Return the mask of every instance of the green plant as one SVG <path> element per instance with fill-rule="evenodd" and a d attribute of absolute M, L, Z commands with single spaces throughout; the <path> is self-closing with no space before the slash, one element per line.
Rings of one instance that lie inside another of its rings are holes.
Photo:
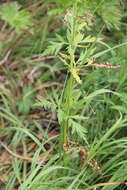
<path fill-rule="evenodd" d="M 33 21 L 32 23 L 32 18 L 31 14 L 27 11 L 23 10 L 20 10 L 21 6 L 16 2 L 10 2 L 12 3 L 7 3 L 2 5 L 0 8 L 0 13 L 1 19 L 5 21 L 13 28 L 15 28 L 17 33 L 22 32 L 20 31 L 25 30 L 28 29 L 31 25 L 32 27 Z"/>
<path fill-rule="evenodd" d="M 2 20 L 0 24 L 1 31 L 0 42 L 1 59 L 0 64 L 0 147 L 1 154 L 0 161 L 0 189 L 5 190 L 19 189 L 42 190 L 91 190 L 95 189 L 110 190 L 122 190 L 126 189 L 127 172 L 126 149 L 127 144 L 126 131 L 127 122 L 126 95 L 127 91 L 126 58 L 126 33 L 127 29 L 126 24 L 126 1 L 112 0 L 82 0 L 77 1 L 57 0 L 38 1 L 34 0 L 28 1 L 24 0 L 1 5 L 1 9 L 0 16 Z M 34 33 L 29 32 L 33 27 Z M 23 4 L 21 8 L 19 4 Z"/>
<path fill-rule="evenodd" d="M 35 95 L 35 93 L 32 88 L 33 87 L 28 86 L 30 87 L 24 87 L 23 90 L 22 94 L 23 92 L 22 98 L 19 99 L 17 103 L 18 107 L 18 109 L 19 113 L 26 114 L 28 114 L 30 110 L 30 109 L 32 106 L 34 102 L 33 100 Z"/>
<path fill-rule="evenodd" d="M 91 64 L 93 62 L 91 58 L 92 58 L 96 49 L 96 45 L 101 39 L 97 37 L 88 35 L 88 36 L 84 35 L 84 31 L 89 27 L 87 23 L 82 21 L 82 20 L 79 16 L 78 11 L 78 7 L 80 6 L 77 1 L 71 11 L 71 8 L 65 16 L 64 21 L 67 27 L 66 36 L 66 40 L 62 37 L 60 35 L 56 35 L 59 42 L 51 42 L 52 45 L 49 45 L 47 49 L 44 51 L 43 55 L 48 55 L 46 54 L 53 53 L 58 54 L 59 58 L 64 64 L 67 69 L 67 75 L 63 91 L 60 98 L 58 97 L 57 101 L 52 103 L 49 101 L 42 100 L 35 105 L 46 107 L 56 111 L 61 130 L 60 135 L 60 151 L 64 152 L 64 148 L 68 146 L 68 138 L 72 138 L 73 135 L 78 137 L 83 140 L 88 144 L 86 137 L 87 131 L 85 127 L 82 122 L 89 118 L 78 114 L 82 109 L 86 102 L 90 101 L 92 94 L 87 97 L 83 97 L 80 88 L 82 81 L 79 75 L 80 71 Z M 110 91 L 103 89 L 102 90 L 93 92 L 93 97 L 106 92 Z M 63 53 L 58 51 L 65 45 L 67 51 Z M 83 49 L 80 54 L 78 53 L 81 48 Z M 55 104 L 54 109 L 52 108 Z"/>

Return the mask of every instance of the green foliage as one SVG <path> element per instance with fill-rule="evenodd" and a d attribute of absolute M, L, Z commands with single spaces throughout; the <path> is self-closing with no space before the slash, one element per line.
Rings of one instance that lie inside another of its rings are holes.
<path fill-rule="evenodd" d="M 84 2 L 84 7 L 86 7 L 86 9 L 89 13 L 89 10 L 93 15 L 93 13 L 101 17 L 101 18 L 106 25 L 107 28 L 110 29 L 114 28 L 119 29 L 120 25 L 120 23 L 122 16 L 121 11 L 122 7 L 120 5 L 120 1 L 118 0 L 105 0 L 107 1 L 102 0 L 98 0 L 94 1 L 94 0 L 91 1 L 87 0 L 82 1 Z"/>
<path fill-rule="evenodd" d="M 81 0 L 77 1 L 79 5 L 79 10 L 78 15 L 82 15 L 85 13 L 89 13 L 93 15 L 97 20 L 98 24 L 101 24 L 102 27 L 104 23 L 108 29 L 114 29 L 112 28 L 119 29 L 121 22 L 122 16 L 122 8 L 121 1 L 119 0 L 99 0 L 94 0 L 88 1 L 90 0 L 85 0 L 79 1 Z M 62 9 L 64 13 L 67 7 L 68 8 L 69 8 L 73 6 L 74 2 L 75 1 L 60 0 L 55 1 L 55 2 L 61 11 Z M 97 26 L 97 27 L 101 28 L 98 26 Z M 101 22 L 100 20 L 101 18 Z"/>
<path fill-rule="evenodd" d="M 126 159 L 127 151 L 127 134 L 126 130 L 127 122 L 127 76 L 126 71 L 127 49 L 126 34 L 127 30 L 126 17 L 126 0 L 79 0 L 75 1 L 61 0 L 55 0 L 39 1 L 35 0 L 27 1 L 20 1 L 3 4 L 0 9 L 0 16 L 2 20 L 0 27 L 1 31 L 0 42 L 2 64 L 0 63 L 0 127 L 1 125 L 0 133 L 1 165 L 0 172 L 2 187 L 0 187 L 4 190 L 20 189 L 41 190 L 45 189 L 58 190 L 91 190 L 95 189 L 110 190 L 122 190 L 126 189 L 127 173 L 127 163 Z M 32 35 L 24 30 L 29 30 L 34 23 L 34 34 Z M 93 66 L 104 63 L 105 68 L 98 68 Z M 111 69 L 110 65 L 121 65 L 116 69 Z M 8 57 L 6 55 L 9 49 L 10 53 Z M 30 70 L 30 77 L 26 76 Z M 31 21 L 33 16 L 36 22 Z M 106 70 L 106 64 L 110 67 Z M 18 34 L 14 35 L 15 33 L 14 28 Z M 22 8 L 18 3 L 22 3 Z M 95 65 L 90 67 L 91 63 Z"/>
<path fill-rule="evenodd" d="M 67 117 L 67 116 L 62 109 L 58 109 L 57 114 L 58 120 L 60 125 L 61 123 L 62 125 L 63 120 L 68 118 Z"/>
<path fill-rule="evenodd" d="M 81 137 L 81 139 L 86 141 L 86 134 L 87 132 L 84 126 L 83 126 L 74 120 L 73 119 L 69 119 L 69 126 L 72 130 L 71 129 L 72 134 L 76 134 L 80 139 Z"/>
<path fill-rule="evenodd" d="M 66 0 L 61 1 L 63 0 L 56 0 L 57 5 L 63 7 L 64 8 L 72 6 L 74 2 L 74 0 L 70 1 Z"/>
<path fill-rule="evenodd" d="M 18 100 L 18 109 L 20 113 L 24 114 L 28 114 L 30 110 L 30 109 L 32 106 L 34 102 L 33 97 L 34 99 L 35 93 L 32 88 L 33 87 L 28 86 L 30 87 L 24 87 L 22 93 L 22 98 Z"/>
<path fill-rule="evenodd" d="M 121 22 L 122 14 L 120 6 L 120 1 L 116 0 L 117 1 L 103 1 L 106 2 L 102 4 L 100 12 L 99 10 L 98 12 L 102 17 L 102 18 L 104 21 L 108 29 L 110 29 L 114 27 L 114 28 L 119 29 L 120 27 Z"/>
<path fill-rule="evenodd" d="M 34 105 L 34 106 L 38 106 L 43 107 L 46 109 L 52 109 L 50 110 L 55 111 L 57 106 L 56 105 L 54 102 L 51 102 L 45 99 L 39 99 L 39 101 L 37 101 Z"/>
<path fill-rule="evenodd" d="M 60 51 L 64 44 L 65 46 L 66 42 L 63 37 L 57 34 L 56 33 L 56 38 L 54 40 L 50 41 L 43 53 L 42 55 L 44 56 L 49 55 L 57 55 L 59 51 Z"/>
<path fill-rule="evenodd" d="M 64 43 L 56 42 L 50 42 L 50 46 L 49 44 L 48 46 L 45 50 L 42 55 L 44 56 L 49 55 L 57 55 L 61 48 L 62 48 L 63 44 Z"/>
<path fill-rule="evenodd" d="M 32 26 L 33 22 L 32 21 L 32 16 L 29 12 L 24 10 L 20 10 L 21 6 L 18 3 L 14 2 L 10 2 L 12 3 L 7 3 L 2 5 L 0 8 L 0 13 L 1 19 L 5 21 L 13 28 L 15 28 L 17 33 L 22 32 L 20 31 L 25 30 Z"/>

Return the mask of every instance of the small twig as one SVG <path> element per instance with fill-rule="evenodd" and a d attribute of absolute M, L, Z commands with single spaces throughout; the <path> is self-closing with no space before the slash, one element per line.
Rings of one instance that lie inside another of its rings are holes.
<path fill-rule="evenodd" d="M 11 52 L 11 50 L 9 50 L 5 56 L 0 62 L 0 65 L 2 65 L 7 61 L 9 56 Z"/>
<path fill-rule="evenodd" d="M 60 86 L 58 87 L 62 86 L 62 83 L 58 82 L 54 82 L 50 83 L 46 83 L 39 86 L 34 89 L 37 90 L 41 90 L 45 88 L 48 88 L 54 86 Z"/>
<path fill-rule="evenodd" d="M 109 65 L 102 63 L 98 64 L 89 64 L 84 67 L 95 67 L 100 68 L 111 69 L 115 69 L 120 68 L 119 64 L 118 66 L 115 66 Z"/>
<path fill-rule="evenodd" d="M 8 145 L 6 145 L 1 141 L 0 140 L 0 144 L 5 148 L 7 152 L 11 154 L 13 156 L 21 159 L 26 160 L 30 162 L 32 162 L 32 158 L 28 157 L 25 157 L 11 151 L 7 146 Z"/>
<path fill-rule="evenodd" d="M 2 31 L 3 33 L 7 25 L 7 22 L 5 22 L 2 27 L 0 32 L 2 33 Z"/>
<path fill-rule="evenodd" d="M 33 58 L 30 60 L 33 62 L 38 62 L 43 61 L 49 59 L 53 59 L 57 57 L 55 56 L 45 56 L 41 57 Z"/>
<path fill-rule="evenodd" d="M 29 162 L 32 162 L 33 160 L 33 158 L 20 155 L 11 151 L 7 146 L 8 145 L 5 145 L 1 140 L 0 143 L 5 149 L 5 150 L 13 156 L 23 160 L 25 160 Z M 46 161 L 50 159 L 44 154 L 46 153 L 43 153 L 43 156 L 38 157 L 35 161 L 39 164 L 44 164 L 45 162 Z M 50 153 L 52 151 L 52 147 L 49 151 Z"/>

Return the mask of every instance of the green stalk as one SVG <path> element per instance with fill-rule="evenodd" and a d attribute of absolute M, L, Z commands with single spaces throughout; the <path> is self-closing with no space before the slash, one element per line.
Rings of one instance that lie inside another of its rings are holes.
<path fill-rule="evenodd" d="M 69 81 L 68 79 L 68 81 L 69 85 L 68 83 L 68 96 L 65 98 L 67 98 L 66 101 L 66 112 L 67 116 L 69 116 L 71 111 L 71 101 L 73 90 L 74 80 L 71 74 Z M 68 130 L 69 126 L 69 119 L 67 118 L 64 125 L 64 144 L 66 147 L 67 143 Z"/>
<path fill-rule="evenodd" d="M 72 76 L 70 76 L 70 79 L 68 79 L 67 85 L 65 90 L 67 91 L 67 94 L 63 95 L 65 96 L 64 98 L 65 102 L 65 106 L 64 111 L 65 112 L 67 116 L 69 116 L 71 111 L 71 101 L 74 85 L 74 80 Z M 63 150 L 63 147 L 66 146 L 67 146 L 68 131 L 69 127 L 69 121 L 68 117 L 64 119 L 61 125 L 61 129 L 60 142 L 60 149 Z"/>
<path fill-rule="evenodd" d="M 68 116 L 69 117 L 71 113 L 72 99 L 71 101 L 74 85 L 74 80 L 72 75 L 71 75 L 67 83 L 66 89 L 64 90 L 67 90 L 67 94 L 65 98 L 66 98 L 65 101 L 65 107 L 64 111 L 67 117 L 66 116 L 62 123 L 61 128 L 60 143 L 60 151 L 63 163 L 63 166 L 66 166 L 68 162 L 68 158 L 66 152 L 64 148 L 68 146 L 68 142 L 69 130 L 69 120 Z"/>
<path fill-rule="evenodd" d="M 74 79 L 70 71 L 72 69 L 75 67 L 75 52 L 76 48 L 75 45 L 76 27 L 76 22 L 75 17 L 77 13 L 77 2 L 76 2 L 73 8 L 73 20 L 71 24 L 71 34 L 70 43 L 68 48 L 68 52 L 70 55 L 70 65 L 69 69 L 70 75 L 65 88 L 63 96 L 63 100 L 61 105 L 63 106 L 62 108 L 64 112 L 65 116 L 61 124 L 60 142 L 60 151 L 62 154 L 64 165 L 65 166 L 67 162 L 66 155 L 66 151 L 65 153 L 64 147 L 67 147 L 68 143 L 69 127 L 69 117 L 71 114 L 72 101 L 74 85 Z"/>

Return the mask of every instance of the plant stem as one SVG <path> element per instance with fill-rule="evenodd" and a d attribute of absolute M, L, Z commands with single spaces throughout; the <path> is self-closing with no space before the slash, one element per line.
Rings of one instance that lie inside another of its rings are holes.
<path fill-rule="evenodd" d="M 72 98 L 73 98 L 74 83 L 74 79 L 70 71 L 71 69 L 73 69 L 75 66 L 75 54 L 76 48 L 75 44 L 76 28 L 76 22 L 75 17 L 77 14 L 77 2 L 75 2 L 75 4 L 73 8 L 72 21 L 70 25 L 70 32 L 71 34 L 68 49 L 68 51 L 70 59 L 70 70 L 69 70 L 70 74 L 68 75 L 70 75 L 65 88 L 64 92 L 62 106 L 63 106 L 62 110 L 63 109 L 65 116 L 61 124 L 60 144 L 60 152 L 62 152 L 63 159 L 64 163 L 64 167 L 66 164 L 66 159 L 64 147 L 67 147 L 68 143 L 69 123 L 69 117 L 71 114 L 71 110 L 73 102 Z"/>
<path fill-rule="evenodd" d="M 72 76 L 73 75 L 71 75 L 67 83 L 66 89 L 64 90 L 68 93 L 65 93 L 64 97 L 65 103 L 65 107 L 64 111 L 67 117 L 66 116 L 62 123 L 61 127 L 61 131 L 60 144 L 60 150 L 61 148 L 64 152 L 63 148 L 64 150 L 64 146 L 66 147 L 68 142 L 67 140 L 68 136 L 69 122 L 69 118 L 68 118 L 71 112 L 72 96 L 74 85 L 74 80 Z"/>

